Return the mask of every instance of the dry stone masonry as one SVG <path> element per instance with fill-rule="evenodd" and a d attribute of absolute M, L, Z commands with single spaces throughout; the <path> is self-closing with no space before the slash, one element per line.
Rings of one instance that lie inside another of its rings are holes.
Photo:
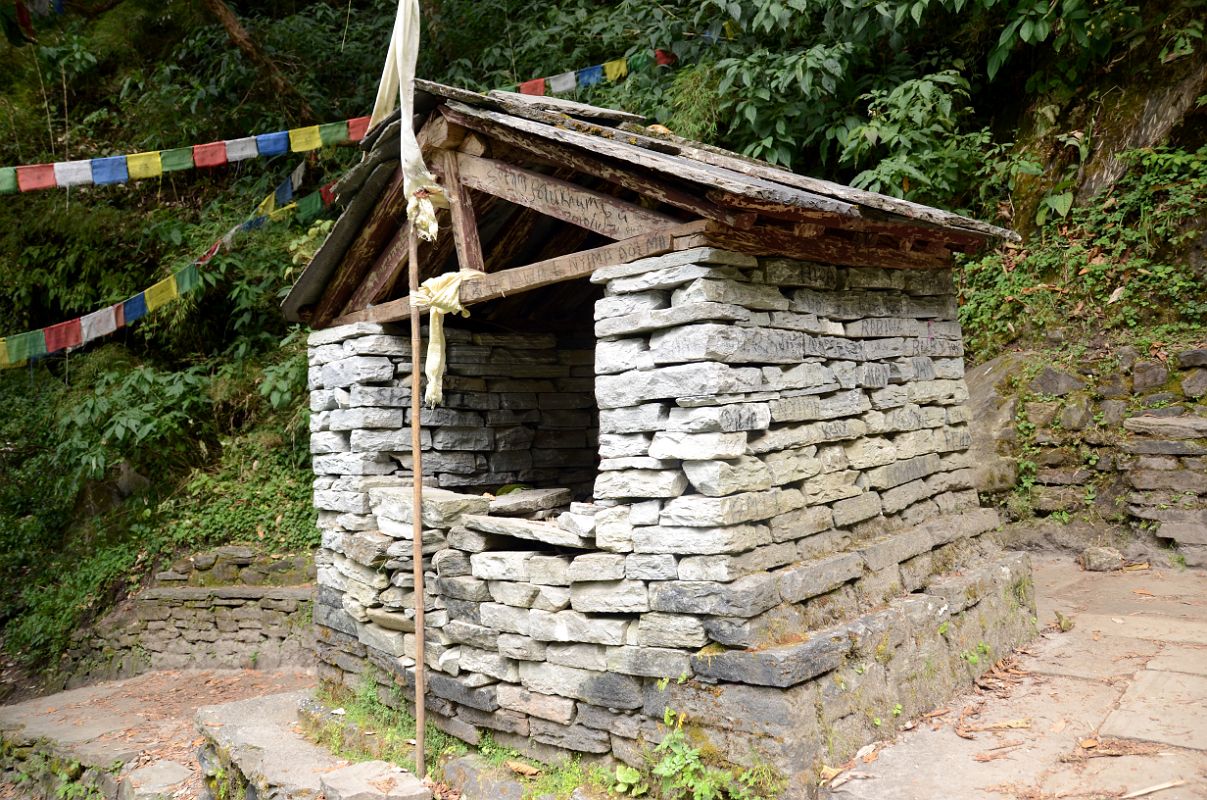
<path fill-rule="evenodd" d="M 862 745 L 948 697 L 1030 633 L 1033 602 L 1025 557 L 1005 557 L 983 534 L 1000 524 L 996 512 L 979 507 L 965 451 L 970 441 L 960 333 L 950 272 L 840 268 L 701 248 L 598 270 L 592 279 L 606 290 L 595 306 L 593 368 L 588 349 L 556 350 L 548 337 L 524 340 L 548 372 L 512 374 L 524 345 L 483 333 L 450 332 L 450 340 L 474 353 L 476 373 L 450 375 L 453 408 L 434 411 L 429 429 L 434 479 L 418 516 L 412 508 L 407 459 L 405 338 L 367 324 L 321 331 L 311 336 L 316 488 L 324 545 L 319 552 L 318 655 L 325 679 L 347 683 L 376 677 L 383 701 L 399 703 L 395 685 L 412 686 L 415 653 L 410 543 L 421 532 L 426 576 L 428 707 L 437 726 L 472 743 L 487 729 L 497 740 L 544 759 L 570 751 L 641 763 L 643 751 L 660 738 L 664 708 L 685 713 L 716 753 L 737 764 L 770 763 L 789 781 L 788 797 L 807 797 L 820 764 L 845 760 Z M 479 493 L 515 480 L 549 487 L 495 497 Z M 501 450 L 502 430 L 531 430 L 525 449 Z M 541 461 L 554 441 L 565 444 L 561 465 Z M 532 466 L 505 469 L 491 460 L 507 453 Z M 456 454 L 465 472 L 445 470 L 445 454 Z M 521 388 L 536 380 L 549 391 Z"/>

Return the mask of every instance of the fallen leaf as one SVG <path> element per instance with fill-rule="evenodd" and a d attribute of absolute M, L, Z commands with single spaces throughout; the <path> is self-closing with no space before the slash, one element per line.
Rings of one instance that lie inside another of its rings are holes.
<path fill-rule="evenodd" d="M 1084 749 L 1091 749 L 1097 747 L 1099 744 L 1098 740 L 1094 738 L 1087 738 L 1079 741 L 1079 746 Z"/>
<path fill-rule="evenodd" d="M 1122 618 L 1116 617 L 1112 618 L 1112 622 L 1116 623 L 1117 624 L 1124 624 L 1124 620 Z"/>
<path fill-rule="evenodd" d="M 1146 561 L 1141 563 L 1125 565 L 1122 569 L 1129 572 L 1136 571 L 1144 571 L 1150 569 L 1150 564 Z"/>
<path fill-rule="evenodd" d="M 504 765 L 514 773 L 528 777 L 534 777 L 540 774 L 540 770 L 532 765 L 518 761 L 507 761 Z"/>
<path fill-rule="evenodd" d="M 1063 731 L 1067 726 L 1067 720 L 1061 717 L 1050 729 L 1050 733 L 1057 734 Z"/>
<path fill-rule="evenodd" d="M 1156 597 L 1153 593 L 1145 589 L 1138 588 L 1131 591 L 1138 596 L 1147 597 Z"/>
<path fill-rule="evenodd" d="M 874 762 L 878 759 L 879 754 L 879 750 L 875 750 L 862 757 L 862 761 L 866 764 L 870 764 Z"/>
<path fill-rule="evenodd" d="M 834 768 L 823 764 L 820 769 L 820 776 L 822 785 L 825 785 L 831 782 L 841 774 L 843 770 L 839 768 Z"/>
<path fill-rule="evenodd" d="M 1113 290 L 1107 301 L 1108 304 L 1113 304 L 1119 301 L 1126 290 L 1126 285 L 1120 286 Z"/>

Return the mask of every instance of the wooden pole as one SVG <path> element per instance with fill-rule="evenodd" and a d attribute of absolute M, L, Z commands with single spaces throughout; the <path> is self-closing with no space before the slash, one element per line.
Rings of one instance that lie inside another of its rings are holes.
<path fill-rule="evenodd" d="M 416 639 L 415 662 L 416 775 L 421 780 L 426 776 L 425 761 L 425 612 L 422 529 L 422 485 L 423 479 L 421 445 L 421 314 L 413 313 L 411 317 L 411 351 L 412 372 L 411 429 L 413 489 L 412 516 L 413 540 L 413 576 L 415 603 L 415 621 Z M 413 222 L 408 222 L 409 282 L 411 297 L 416 295 L 419 285 L 418 247 L 417 234 Z"/>

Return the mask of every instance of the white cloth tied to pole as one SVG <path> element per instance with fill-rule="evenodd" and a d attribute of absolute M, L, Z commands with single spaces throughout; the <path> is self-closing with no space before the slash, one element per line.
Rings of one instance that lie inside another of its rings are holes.
<path fill-rule="evenodd" d="M 400 109 L 400 136 L 401 166 L 407 203 L 407 214 L 419 237 L 430 242 L 436 239 L 438 227 L 435 211 L 436 204 L 445 206 L 443 191 L 423 162 L 422 153 L 413 129 L 415 72 L 420 39 L 420 13 L 419 0 L 400 0 L 397 14 L 370 124 L 375 126 L 391 113 L 397 105 Z"/>
<path fill-rule="evenodd" d="M 440 405 L 443 401 L 442 383 L 446 364 L 446 341 L 444 333 L 444 318 L 446 314 L 459 314 L 467 318 L 470 312 L 460 303 L 460 288 L 463 281 L 478 279 L 484 274 L 470 269 L 452 273 L 446 273 L 423 282 L 411 298 L 412 309 L 429 309 L 429 336 L 424 371 L 428 382 L 424 395 L 424 402 L 430 408 Z"/>

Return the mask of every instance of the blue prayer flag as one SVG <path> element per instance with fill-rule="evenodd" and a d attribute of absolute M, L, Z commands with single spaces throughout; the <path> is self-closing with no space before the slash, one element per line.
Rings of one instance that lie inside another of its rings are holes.
<path fill-rule="evenodd" d="M 95 158 L 91 160 L 93 183 L 99 185 L 123 183 L 128 180 L 126 156 L 113 156 L 115 157 Z"/>
<path fill-rule="evenodd" d="M 260 215 L 247 220 L 239 226 L 240 230 L 249 231 L 257 229 L 263 226 L 268 219 L 268 215 Z"/>
<path fill-rule="evenodd" d="M 597 84 L 603 82 L 604 76 L 603 65 L 596 65 L 579 70 L 577 74 L 579 86 L 588 86 Z"/>
<path fill-rule="evenodd" d="M 288 178 L 275 189 L 275 201 L 278 207 L 282 207 L 288 204 L 293 198 L 293 191 L 292 178 Z"/>
<path fill-rule="evenodd" d="M 287 130 L 273 133 L 256 135 L 257 148 L 260 156 L 270 156 L 282 154 L 289 152 L 290 146 L 289 134 Z"/>
<path fill-rule="evenodd" d="M 126 325 L 144 317 L 147 313 L 145 294 L 141 292 L 127 300 L 123 303 L 123 311 L 124 321 Z"/>

